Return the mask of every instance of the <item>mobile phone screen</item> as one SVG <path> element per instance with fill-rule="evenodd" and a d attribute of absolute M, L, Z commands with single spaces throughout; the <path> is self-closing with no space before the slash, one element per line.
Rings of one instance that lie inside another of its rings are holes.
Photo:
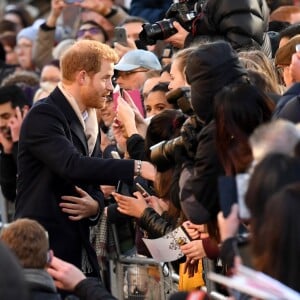
<path fill-rule="evenodd" d="M 250 212 L 248 208 L 245 203 L 245 197 L 248 187 L 249 180 L 250 178 L 250 174 L 246 173 L 241 173 L 236 175 L 237 196 L 239 211 L 239 218 L 243 220 L 246 220 L 250 219 Z"/>
<path fill-rule="evenodd" d="M 131 98 L 135 105 L 138 109 L 142 116 L 145 116 L 142 98 L 139 90 L 126 90 L 126 92 Z M 118 98 L 120 95 L 126 100 L 127 100 L 124 92 L 122 88 L 118 85 L 117 84 L 113 92 L 113 98 L 115 110 L 117 107 Z"/>
<path fill-rule="evenodd" d="M 115 27 L 114 32 L 114 38 L 115 42 L 117 42 L 123 45 L 123 46 L 127 46 L 127 33 L 125 28 L 121 27 Z"/>

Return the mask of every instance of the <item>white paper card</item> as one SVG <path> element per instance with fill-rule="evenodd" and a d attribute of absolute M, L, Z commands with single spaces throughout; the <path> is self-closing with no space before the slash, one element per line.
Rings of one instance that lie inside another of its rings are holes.
<path fill-rule="evenodd" d="M 167 262 L 174 261 L 180 258 L 184 255 L 180 249 L 180 245 L 190 242 L 190 239 L 186 233 L 181 227 L 177 227 L 176 229 L 160 238 L 154 239 L 150 239 L 142 238 L 152 256 L 156 260 L 160 262 Z"/>

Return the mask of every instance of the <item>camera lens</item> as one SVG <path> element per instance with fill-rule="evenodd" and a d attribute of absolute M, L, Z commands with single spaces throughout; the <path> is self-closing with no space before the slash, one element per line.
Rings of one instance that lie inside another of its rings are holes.
<path fill-rule="evenodd" d="M 174 166 L 175 162 L 174 156 L 175 148 L 176 146 L 183 147 L 183 141 L 181 136 L 178 137 L 167 141 L 163 141 L 151 147 L 151 162 L 155 165 L 157 166 L 157 171 L 161 172 L 165 171 Z"/>
<path fill-rule="evenodd" d="M 163 40 L 171 36 L 177 32 L 178 31 L 174 28 L 173 23 L 176 20 L 172 18 L 173 19 L 168 19 L 159 21 L 153 24 L 147 23 L 143 24 L 143 30 L 140 32 L 139 37 L 142 42 L 148 45 L 152 45 L 156 43 L 157 40 Z"/>

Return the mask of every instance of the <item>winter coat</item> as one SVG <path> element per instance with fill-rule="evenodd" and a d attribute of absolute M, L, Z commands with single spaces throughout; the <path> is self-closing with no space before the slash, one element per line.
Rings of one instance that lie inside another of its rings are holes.
<path fill-rule="evenodd" d="M 153 23 L 158 21 L 164 18 L 166 12 L 171 5 L 173 1 L 171 0 L 167 0 L 163 1 L 159 0 L 152 1 L 154 0 L 132 0 L 131 3 L 129 13 L 133 16 L 138 16 L 143 18 L 147 20 L 148 22 Z"/>
<path fill-rule="evenodd" d="M 194 22 L 192 32 L 185 41 L 186 47 L 202 36 L 210 36 L 223 39 L 231 43 L 232 47 L 235 49 L 250 48 L 254 47 L 263 50 L 270 58 L 272 53 L 270 40 L 267 33 L 268 27 L 268 22 L 269 10 L 265 0 L 243 0 L 239 1 L 225 0 L 209 0 L 202 6 L 202 12 L 199 14 Z"/>
<path fill-rule="evenodd" d="M 57 293 L 56 288 L 54 284 L 54 282 L 52 278 L 45 270 L 41 269 L 24 269 L 25 280 L 29 288 L 30 292 L 30 299 L 35 300 L 61 300 L 61 296 Z"/>

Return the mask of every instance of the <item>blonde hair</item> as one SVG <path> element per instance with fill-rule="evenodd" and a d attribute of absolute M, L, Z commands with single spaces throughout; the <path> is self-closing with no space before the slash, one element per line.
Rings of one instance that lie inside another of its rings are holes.
<path fill-rule="evenodd" d="M 101 63 L 103 59 L 116 63 L 119 58 L 116 52 L 112 48 L 107 45 L 97 41 L 89 40 L 82 40 L 78 41 L 64 52 L 61 58 L 60 66 L 63 80 L 74 81 L 77 71 L 85 70 L 89 75 L 97 74 L 101 68 Z"/>
<path fill-rule="evenodd" d="M 33 99 L 33 103 L 34 103 L 49 95 L 55 88 L 57 85 L 58 84 L 49 81 L 45 81 L 40 83 L 40 87 L 35 93 Z"/>
<path fill-rule="evenodd" d="M 172 57 L 172 61 L 173 63 L 175 59 L 176 60 L 178 61 L 178 68 L 182 73 L 185 79 L 186 77 L 185 72 L 187 61 L 189 56 L 193 51 L 197 49 L 197 47 L 195 46 L 187 48 L 177 51 Z"/>
<path fill-rule="evenodd" d="M 275 89 L 274 93 L 275 92 L 279 94 L 282 94 L 282 89 L 280 86 L 279 78 L 275 67 L 271 59 L 268 58 L 262 51 L 258 50 L 251 50 L 247 51 L 242 51 L 238 53 L 239 58 L 240 60 L 247 69 L 253 69 L 257 71 L 260 71 L 266 74 L 266 75 L 272 83 Z M 251 59 L 252 63 L 249 61 Z"/>

